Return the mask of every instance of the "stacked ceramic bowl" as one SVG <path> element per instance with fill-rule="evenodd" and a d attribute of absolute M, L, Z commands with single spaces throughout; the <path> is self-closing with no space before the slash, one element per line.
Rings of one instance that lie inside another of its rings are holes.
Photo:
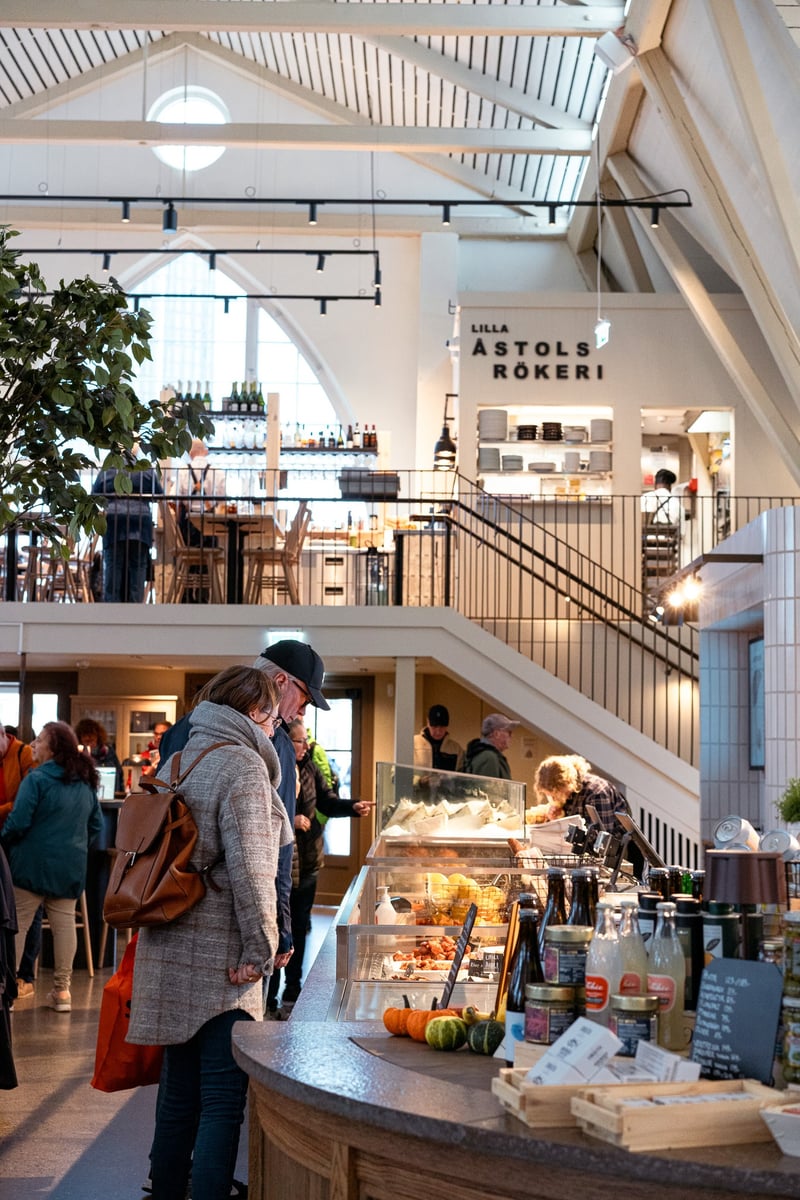
<path fill-rule="evenodd" d="M 591 450 L 589 454 L 589 470 L 595 472 L 611 471 L 612 463 L 612 456 L 610 451 L 602 450 Z"/>
<path fill-rule="evenodd" d="M 531 441 L 536 440 L 537 434 L 537 425 L 532 425 L 522 424 L 517 427 L 517 440 L 522 441 Z"/>
<path fill-rule="evenodd" d="M 585 427 L 571 426 L 564 426 L 564 441 L 571 443 L 581 443 L 586 441 L 587 437 L 587 431 Z"/>
<path fill-rule="evenodd" d="M 529 463 L 528 468 L 531 471 L 542 474 L 555 472 L 556 466 L 555 462 L 549 461 L 541 461 Z"/>
<path fill-rule="evenodd" d="M 562 440 L 562 424 L 559 422 L 542 422 L 542 438 L 546 441 L 558 441 Z"/>
<path fill-rule="evenodd" d="M 502 471 L 521 471 L 523 468 L 523 457 L 520 455 L 503 455 L 501 461 Z"/>
<path fill-rule="evenodd" d="M 602 442 L 612 441 L 612 424 L 611 420 L 603 419 L 592 419 L 590 422 L 590 439 L 591 443 Z"/>
<path fill-rule="evenodd" d="M 498 447 L 480 447 L 478 451 L 478 467 L 479 471 L 483 472 L 500 471 L 500 453 Z"/>
<path fill-rule="evenodd" d="M 508 418 L 506 410 L 496 409 L 483 409 L 479 411 L 478 424 L 479 440 L 483 442 L 488 441 L 503 441 L 507 440 Z"/>

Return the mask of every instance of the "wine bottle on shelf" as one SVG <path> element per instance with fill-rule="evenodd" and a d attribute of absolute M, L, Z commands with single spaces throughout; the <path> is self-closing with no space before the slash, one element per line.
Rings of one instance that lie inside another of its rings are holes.
<path fill-rule="evenodd" d="M 578 869 L 573 871 L 571 876 L 572 886 L 572 892 L 570 908 L 567 917 L 566 923 L 571 925 L 592 926 L 590 904 L 590 880 L 586 869 Z"/>
<path fill-rule="evenodd" d="M 193 396 L 193 400 L 199 405 L 203 404 L 203 399 L 202 394 L 200 388 L 200 380 L 198 380 L 196 384 L 196 388 Z"/>
<path fill-rule="evenodd" d="M 360 426 L 358 422 L 356 422 L 354 427 L 353 436 L 353 449 L 362 449 L 362 436 Z"/>
<path fill-rule="evenodd" d="M 519 922 L 517 942 L 509 968 L 505 1010 L 505 1046 L 506 1060 L 513 1065 L 514 1043 L 524 1041 L 526 988 L 528 984 L 543 983 L 544 978 L 539 949 L 539 937 L 537 899 L 532 893 L 522 893 L 519 897 Z"/>
<path fill-rule="evenodd" d="M 207 380 L 205 384 L 205 391 L 202 398 L 203 404 L 206 410 L 212 410 L 212 399 L 210 391 L 210 381 Z"/>
<path fill-rule="evenodd" d="M 259 410 L 257 394 L 257 385 L 255 380 L 250 382 L 249 395 L 249 412 L 252 414 L 258 414 Z"/>
<path fill-rule="evenodd" d="M 354 448 L 354 437 L 352 424 L 348 424 L 346 442 L 346 449 L 350 450 Z"/>
<path fill-rule="evenodd" d="M 343 449 L 345 444 L 343 434 L 342 426 L 341 423 L 338 427 L 338 435 L 336 441 L 336 448 L 340 450 Z"/>
<path fill-rule="evenodd" d="M 565 925 L 567 919 L 565 895 L 565 874 L 562 868 L 552 867 L 547 869 L 547 893 L 544 910 L 539 929 L 539 945 L 540 955 L 544 953 L 544 941 L 545 931 L 548 925 Z"/>
<path fill-rule="evenodd" d="M 337 442 L 334 432 L 331 426 L 328 431 L 327 438 L 327 448 L 332 450 L 336 448 Z"/>
<path fill-rule="evenodd" d="M 175 402 L 178 403 L 182 402 L 184 397 L 183 392 L 182 380 L 180 378 L 177 382 L 175 397 Z"/>
<path fill-rule="evenodd" d="M 375 452 L 378 448 L 378 442 L 376 428 L 373 423 L 371 431 L 371 447 Z"/>
<path fill-rule="evenodd" d="M 238 413 L 240 410 L 240 396 L 238 388 L 238 382 L 234 381 L 232 388 L 228 407 L 230 412 Z"/>
<path fill-rule="evenodd" d="M 260 382 L 258 384 L 256 396 L 257 409 L 262 415 L 265 411 L 265 401 Z"/>
<path fill-rule="evenodd" d="M 301 426 L 298 421 L 295 426 L 293 442 L 294 448 L 299 449 L 302 445 L 302 431 Z"/>

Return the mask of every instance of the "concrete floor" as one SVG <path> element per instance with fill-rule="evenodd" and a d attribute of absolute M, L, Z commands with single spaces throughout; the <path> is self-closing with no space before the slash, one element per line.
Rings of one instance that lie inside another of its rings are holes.
<path fill-rule="evenodd" d="M 33 999 L 17 1002 L 12 1018 L 12 1033 L 19 1088 L 0 1092 L 0 1200 L 34 1200 L 40 1196 L 58 1200 L 145 1200 L 141 1187 L 149 1172 L 148 1153 L 153 1129 L 156 1086 L 109 1094 L 91 1088 L 98 1016 L 103 988 L 113 972 L 108 967 L 90 979 L 84 969 L 73 974 L 71 1014 L 60 1014 L 44 1007 L 44 998 L 52 985 L 52 971 L 41 970 Z M 307 971 L 332 920 L 333 909 L 315 909 L 307 951 Z M 247 1180 L 247 1134 L 245 1118 L 236 1173 L 238 1179 Z"/>

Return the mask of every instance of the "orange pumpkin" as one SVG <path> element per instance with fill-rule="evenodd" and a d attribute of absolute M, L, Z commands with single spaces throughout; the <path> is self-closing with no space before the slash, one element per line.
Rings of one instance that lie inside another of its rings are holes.
<path fill-rule="evenodd" d="M 408 1020 L 414 1010 L 409 1007 L 388 1007 L 383 1014 L 383 1022 L 388 1032 L 394 1036 L 408 1036 L 408 1032 L 407 1028 Z"/>
<path fill-rule="evenodd" d="M 434 1018 L 446 1016 L 457 1016 L 453 1009 L 435 1009 L 433 1010 L 412 1010 L 407 1022 L 407 1033 L 414 1041 L 425 1042 L 425 1032 L 428 1022 Z"/>

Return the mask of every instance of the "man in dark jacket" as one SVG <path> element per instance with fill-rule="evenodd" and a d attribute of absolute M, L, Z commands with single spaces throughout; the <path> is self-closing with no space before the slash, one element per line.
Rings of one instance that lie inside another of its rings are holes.
<path fill-rule="evenodd" d="M 281 783 L 277 789 L 292 824 L 295 816 L 296 778 L 296 758 L 292 742 L 287 732 L 288 725 L 303 714 L 309 704 L 327 710 L 329 706 L 321 690 L 324 677 L 324 663 L 320 656 L 306 643 L 292 639 L 285 639 L 265 648 L 252 665 L 270 675 L 278 687 L 281 695 L 279 710 L 281 722 L 275 729 L 272 739 L 281 766 Z M 290 903 L 292 855 L 293 848 L 291 844 L 281 848 L 276 882 L 279 934 L 278 953 L 275 958 L 275 971 L 286 965 L 292 954 L 292 929 Z M 191 718 L 190 712 L 169 729 L 161 738 L 160 757 L 164 761 L 187 744 Z"/>
<path fill-rule="evenodd" d="M 494 713 L 485 717 L 482 723 L 480 737 L 469 742 L 465 752 L 463 772 L 479 775 L 511 780 L 510 766 L 504 752 L 510 744 L 512 733 L 521 722 L 511 720 L 502 714 Z"/>
<path fill-rule="evenodd" d="M 103 470 L 95 479 L 92 489 L 93 493 L 108 496 L 104 508 L 107 520 L 106 532 L 103 537 L 103 601 L 108 602 L 142 603 L 150 564 L 150 553 L 154 538 L 152 504 L 157 496 L 163 495 L 163 488 L 154 471 L 148 468 L 131 474 L 132 493 L 128 494 L 116 493 L 114 481 L 118 473 L 116 469 Z"/>
<path fill-rule="evenodd" d="M 311 756 L 307 732 L 303 720 L 297 719 L 287 728 L 296 759 L 296 775 L 299 785 L 294 822 L 295 840 L 292 862 L 291 921 L 294 952 L 285 969 L 285 985 L 282 1000 L 281 1016 L 288 1017 L 301 991 L 303 961 L 307 936 L 310 926 L 319 873 L 324 864 L 324 828 L 318 817 L 319 812 L 326 818 L 363 816 L 369 812 L 371 802 L 346 800 L 339 797 L 337 788 L 329 786 Z M 274 971 L 268 986 L 268 1011 L 277 1015 L 277 997 L 280 985 L 280 972 Z"/>

